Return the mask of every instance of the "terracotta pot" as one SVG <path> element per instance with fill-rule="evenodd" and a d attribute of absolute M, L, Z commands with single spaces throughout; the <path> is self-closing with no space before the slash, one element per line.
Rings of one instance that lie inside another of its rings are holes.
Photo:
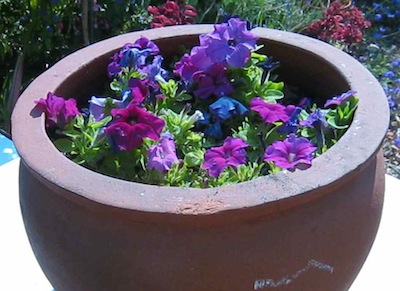
<path fill-rule="evenodd" d="M 350 89 L 357 90 L 360 101 L 353 123 L 341 140 L 326 153 L 314 160 L 313 166 L 305 171 L 283 172 L 236 185 L 212 189 L 189 189 L 153 186 L 129 182 L 107 177 L 84 168 L 65 158 L 54 146 L 48 137 L 44 125 L 44 116 L 35 116 L 32 111 L 34 101 L 52 91 L 67 98 L 76 97 L 82 102 L 86 102 L 93 92 L 101 91 L 106 81 L 106 69 L 110 56 L 128 42 L 133 42 L 142 35 L 156 41 L 164 55 L 171 55 L 178 50 L 178 44 L 195 45 L 199 34 L 210 32 L 213 28 L 210 24 L 163 28 L 121 35 L 92 45 L 69 55 L 40 76 L 27 88 L 18 101 L 12 116 L 12 135 L 21 158 L 20 177 L 20 201 L 26 228 L 33 250 L 46 275 L 57 291 L 146 290 L 308 290 L 347 290 L 363 264 L 373 242 L 380 220 L 384 191 L 384 175 L 382 154 L 379 150 L 388 125 L 389 113 L 384 93 L 376 79 L 355 59 L 325 43 L 300 35 L 268 29 L 253 29 L 265 46 L 265 52 L 281 62 L 282 68 L 279 73 L 286 82 L 300 86 L 322 100 Z"/>

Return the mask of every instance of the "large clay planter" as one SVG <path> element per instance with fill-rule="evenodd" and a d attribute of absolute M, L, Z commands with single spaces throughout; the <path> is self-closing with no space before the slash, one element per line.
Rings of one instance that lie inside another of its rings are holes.
<path fill-rule="evenodd" d="M 171 27 L 132 33 L 115 37 L 92 45 L 68 56 L 40 76 L 27 88 L 18 101 L 12 116 L 12 135 L 21 158 L 20 177 L 20 201 L 26 229 L 34 252 L 46 275 L 57 291 L 164 290 L 303 290 L 312 291 L 347 290 L 365 261 L 379 225 L 384 192 L 384 172 L 380 147 L 388 125 L 389 115 L 385 96 L 379 84 L 365 68 L 350 56 L 322 42 L 300 35 L 268 29 L 253 29 L 265 46 L 265 52 L 283 65 L 279 73 L 285 81 L 302 87 L 321 100 L 351 89 L 356 90 L 360 101 L 353 123 L 341 140 L 326 153 L 314 160 L 313 166 L 305 171 L 283 172 L 236 185 L 212 189 L 189 189 L 152 186 L 115 179 L 93 172 L 73 163 L 58 152 L 48 137 L 44 125 L 44 116 L 36 116 L 32 110 L 35 101 L 50 91 L 67 98 L 76 97 L 83 103 L 95 92 L 100 92 L 107 80 L 105 72 L 110 56 L 127 42 L 133 42 L 142 35 L 156 41 L 164 55 L 171 55 L 178 50 L 178 44 L 195 45 L 199 34 L 211 31 L 213 27 L 209 25 Z"/>

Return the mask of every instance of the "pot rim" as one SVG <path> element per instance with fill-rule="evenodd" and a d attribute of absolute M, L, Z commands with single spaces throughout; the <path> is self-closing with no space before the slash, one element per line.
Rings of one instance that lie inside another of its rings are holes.
<path fill-rule="evenodd" d="M 347 54 L 321 41 L 299 34 L 264 28 L 256 28 L 251 31 L 261 38 L 266 38 L 271 41 L 298 48 L 323 58 L 340 73 L 349 85 L 350 89 L 355 90 L 360 100 L 353 122 L 341 139 L 324 154 L 313 160 L 312 167 L 304 171 L 288 172 L 284 171 L 271 175 L 260 177 L 251 181 L 215 188 L 201 189 L 157 186 L 126 181 L 99 174 L 74 163 L 57 150 L 47 135 L 44 124 L 44 115 L 32 116 L 34 101 L 47 95 L 47 92 L 55 92 L 60 85 L 77 70 L 84 70 L 90 62 L 99 57 L 98 53 L 109 55 L 120 48 L 126 43 L 133 42 L 142 35 L 152 40 L 202 34 L 212 31 L 214 25 L 200 24 L 167 27 L 129 33 L 117 36 L 93 44 L 69 55 L 58 62 L 34 80 L 19 98 L 12 114 L 12 137 L 22 161 L 39 177 L 49 182 L 51 187 L 57 186 L 67 191 L 69 199 L 88 200 L 118 208 L 143 212 L 191 215 L 205 215 L 266 205 L 274 205 L 274 209 L 282 209 L 285 204 L 292 206 L 311 200 L 316 189 L 325 189 L 342 183 L 349 174 L 353 174 L 371 159 L 379 149 L 384 138 L 389 123 L 389 110 L 383 89 L 373 75 L 356 60 Z M 371 118 L 371 111 L 376 113 Z"/>

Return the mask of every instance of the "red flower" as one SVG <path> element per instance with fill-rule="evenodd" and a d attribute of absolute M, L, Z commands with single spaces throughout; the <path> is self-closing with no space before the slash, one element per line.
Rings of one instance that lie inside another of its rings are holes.
<path fill-rule="evenodd" d="M 146 9 L 149 13 L 154 15 L 150 27 L 153 28 L 176 25 L 189 24 L 193 23 L 194 19 L 197 15 L 196 10 L 193 6 L 184 4 L 184 0 L 181 0 L 180 3 L 173 1 L 168 1 L 160 7 L 150 6 Z"/>
<path fill-rule="evenodd" d="M 370 22 L 365 20 L 363 13 L 358 8 L 353 5 L 345 5 L 338 1 L 336 1 L 331 3 L 328 9 L 324 11 L 324 17 L 312 24 L 307 29 L 308 33 L 322 40 L 327 41 L 334 40 L 348 44 L 360 42 L 363 40 L 363 31 L 367 28 L 371 26 Z"/>

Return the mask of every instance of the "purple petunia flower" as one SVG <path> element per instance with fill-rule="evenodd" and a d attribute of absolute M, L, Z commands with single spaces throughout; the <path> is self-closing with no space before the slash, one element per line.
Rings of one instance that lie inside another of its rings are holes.
<path fill-rule="evenodd" d="M 350 90 L 344 93 L 339 96 L 336 96 L 331 99 L 328 99 L 325 104 L 324 107 L 326 108 L 333 105 L 339 105 L 345 101 L 350 97 L 356 94 L 357 92 L 353 90 Z"/>
<path fill-rule="evenodd" d="M 37 101 L 35 101 L 36 105 L 35 108 L 45 113 L 46 117 L 46 127 L 57 127 L 62 128 L 76 116 L 80 114 L 76 104 L 76 100 L 71 98 L 67 100 L 61 97 L 57 96 L 50 92 L 47 94 L 47 98 L 41 98 Z"/>
<path fill-rule="evenodd" d="M 151 55 L 155 55 L 159 54 L 160 51 L 159 48 L 154 42 L 143 36 L 140 37 L 140 38 L 136 40 L 132 46 L 132 47 L 136 47 L 140 49 L 150 49 L 151 53 Z"/>
<path fill-rule="evenodd" d="M 395 146 L 399 148 L 400 148 L 400 138 L 396 138 L 394 141 Z"/>
<path fill-rule="evenodd" d="M 294 110 L 294 108 L 285 106 L 277 103 L 270 103 L 266 102 L 259 97 L 255 97 L 250 102 L 250 109 L 259 113 L 260 117 L 262 118 L 265 123 L 273 123 L 279 121 L 287 122 Z"/>
<path fill-rule="evenodd" d="M 211 66 L 205 71 L 200 71 L 196 72 L 193 76 L 193 81 L 197 84 L 197 89 L 193 92 L 196 96 L 202 99 L 205 99 L 213 95 L 219 96 L 233 93 L 234 89 L 225 75 L 226 69 L 222 64 L 216 63 Z"/>
<path fill-rule="evenodd" d="M 239 138 L 227 137 L 222 146 L 218 147 L 213 147 L 206 152 L 204 156 L 204 163 L 202 164 L 202 168 L 208 170 L 209 175 L 213 177 L 218 177 L 224 169 L 230 166 L 235 168 L 240 165 L 246 163 L 246 152 L 245 148 L 249 145 L 246 142 Z"/>
<path fill-rule="evenodd" d="M 233 67 L 243 67 L 249 59 L 251 54 L 251 50 L 255 48 L 258 37 L 247 30 L 246 22 L 242 21 L 237 18 L 230 18 L 227 23 L 217 24 L 213 33 L 200 36 L 200 45 L 206 47 L 206 54 L 215 62 L 226 62 Z"/>
<path fill-rule="evenodd" d="M 233 116 L 241 116 L 246 114 L 249 110 L 242 104 L 236 100 L 232 98 L 225 96 L 223 96 L 209 106 L 210 110 L 210 112 L 216 116 L 221 120 L 223 121 L 228 119 L 232 117 Z"/>
<path fill-rule="evenodd" d="M 160 172 L 164 172 L 170 170 L 173 164 L 179 163 L 179 161 L 176 154 L 176 150 L 175 143 L 171 134 L 169 133 L 165 133 L 161 135 L 161 139 L 158 144 L 153 146 L 148 150 L 147 155 L 148 159 L 147 168 L 151 170 L 155 170 Z"/>
<path fill-rule="evenodd" d="M 133 103 L 130 103 L 126 109 L 115 109 L 111 110 L 111 113 L 114 118 L 113 122 L 105 128 L 105 132 L 111 140 L 112 145 L 116 147 L 120 150 L 129 151 L 141 146 L 144 138 L 149 138 L 153 140 L 157 140 L 160 138 L 160 134 L 165 125 L 164 121 L 156 116 L 139 107 Z"/>
<path fill-rule="evenodd" d="M 271 145 L 266 148 L 264 155 L 264 161 L 269 161 L 274 162 L 276 166 L 293 171 L 297 168 L 303 170 L 309 168 L 311 165 L 313 157 L 313 153 L 317 148 L 307 139 L 303 137 L 296 137 L 296 135 L 292 133 L 293 134 L 289 134 L 288 138 L 283 141 L 276 141 Z"/>

